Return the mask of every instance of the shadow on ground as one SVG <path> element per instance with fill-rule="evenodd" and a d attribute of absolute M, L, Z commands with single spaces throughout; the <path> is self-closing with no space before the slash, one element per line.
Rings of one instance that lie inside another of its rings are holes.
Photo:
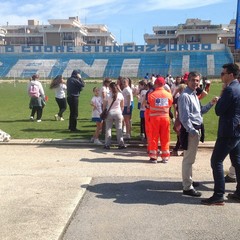
<path fill-rule="evenodd" d="M 89 186 L 81 186 L 83 187 L 87 187 L 87 191 L 95 193 L 97 198 L 108 199 L 113 199 L 114 203 L 127 204 L 152 204 L 156 205 L 181 204 L 200 204 L 200 198 L 196 198 L 182 195 L 182 183 L 174 181 L 161 181 L 143 180 L 138 181 L 130 182 L 111 183 L 113 182 L 105 183 L 98 183 L 94 184 L 94 180 Z M 206 181 L 201 184 L 200 191 L 212 191 L 212 188 L 206 185 L 213 183 Z"/>

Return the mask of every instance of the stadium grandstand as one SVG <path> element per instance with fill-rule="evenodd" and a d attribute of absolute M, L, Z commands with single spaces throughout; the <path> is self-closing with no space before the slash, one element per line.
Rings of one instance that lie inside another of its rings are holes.
<path fill-rule="evenodd" d="M 0 47 L 0 78 L 28 78 L 33 74 L 37 72 L 43 79 L 48 79 L 60 74 L 67 78 L 70 75 L 73 69 L 77 69 L 81 71 L 82 75 L 85 79 L 90 78 L 101 78 L 109 76 L 116 78 L 121 75 L 136 78 L 142 78 L 146 73 L 155 74 L 166 75 L 170 73 L 174 76 L 181 75 L 185 72 L 195 70 L 201 72 L 203 75 L 211 77 L 219 76 L 223 64 L 227 62 L 233 62 L 233 57 L 231 51 L 222 44 L 210 44 L 202 46 L 195 44 L 192 50 L 193 45 L 177 45 L 171 49 L 164 45 L 140 46 L 136 46 L 121 48 L 119 52 L 114 51 L 114 48 L 105 48 L 100 52 L 93 48 L 85 52 L 76 52 L 74 48 L 65 48 L 64 52 L 58 53 L 53 47 L 45 48 L 42 53 L 35 46 L 36 53 L 32 47 Z"/>
<path fill-rule="evenodd" d="M 40 74 L 42 79 L 50 79 L 60 74 L 67 78 L 71 73 L 73 69 L 78 69 L 82 74 L 85 79 L 92 78 L 90 79 L 109 77 L 116 78 L 121 75 L 140 79 L 144 77 L 146 73 L 153 74 L 159 74 L 165 76 L 168 74 L 175 76 L 182 75 L 186 72 L 193 71 L 200 71 L 202 75 L 214 78 L 219 76 L 223 64 L 229 62 L 236 62 L 236 56 L 239 56 L 239 52 L 235 52 L 234 44 L 236 20 L 231 20 L 229 24 L 212 25 L 210 20 L 191 19 L 187 19 L 185 24 L 180 24 L 176 26 L 157 26 L 153 27 L 154 34 L 144 34 L 145 45 L 126 44 L 118 45 L 113 34 L 109 32 L 107 26 L 102 24 L 82 25 L 76 16 L 68 19 L 49 19 L 49 25 L 40 25 L 38 21 L 34 20 L 29 20 L 27 25 L 15 26 L 7 25 L 1 27 L 0 36 L 0 78 L 5 79 L 27 79 L 34 73 Z"/>

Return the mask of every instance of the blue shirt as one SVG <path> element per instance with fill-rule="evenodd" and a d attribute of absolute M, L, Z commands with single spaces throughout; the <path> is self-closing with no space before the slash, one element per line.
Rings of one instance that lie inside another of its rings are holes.
<path fill-rule="evenodd" d="M 199 126 L 203 123 L 203 119 L 202 115 L 210 110 L 212 106 L 211 102 L 204 106 L 201 106 L 201 105 L 195 91 L 188 87 L 185 88 L 185 89 L 179 97 L 178 101 L 178 105 L 179 117 L 180 121 L 188 133 L 192 134 L 196 134 L 196 131 L 193 125 L 197 125 Z"/>

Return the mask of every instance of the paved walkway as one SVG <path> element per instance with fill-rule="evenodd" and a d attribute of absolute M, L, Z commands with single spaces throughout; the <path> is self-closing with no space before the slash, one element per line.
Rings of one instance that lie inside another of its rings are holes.
<path fill-rule="evenodd" d="M 0 209 L 1 240 L 55 240 L 60 239 L 73 240 L 137 239 L 141 240 L 146 239 L 238 239 L 240 232 L 240 204 L 226 201 L 225 207 L 216 206 L 212 207 L 200 205 L 200 198 L 182 197 L 181 176 L 181 157 L 172 157 L 168 164 L 148 164 L 145 147 L 130 141 L 127 150 L 119 150 L 115 148 L 105 152 L 102 148 L 83 141 L 72 141 L 45 139 L 34 139 L 32 140 L 12 140 L 8 143 L 0 143 L 0 192 L 1 196 Z M 213 144 L 209 142 L 200 146 L 193 173 L 195 181 L 201 181 L 200 190 L 203 194 L 203 198 L 211 196 L 213 187 L 211 171 L 209 161 Z M 227 192 L 235 190 L 235 183 L 226 185 Z M 229 158 L 225 160 L 225 169 L 227 170 L 230 164 Z"/>
<path fill-rule="evenodd" d="M 2 143 L 0 141 L 0 144 L 9 145 L 38 145 L 42 144 L 40 145 L 63 146 L 77 146 L 94 147 L 94 145 L 88 141 L 84 139 L 75 139 L 71 140 L 65 139 L 53 139 L 39 138 L 35 138 L 33 139 L 13 139 L 8 142 Z M 137 140 L 130 140 L 125 143 L 130 147 L 143 147 L 146 145 L 142 142 Z M 213 148 L 215 142 L 211 141 L 208 142 L 200 143 L 198 148 Z M 172 148 L 175 144 L 175 142 L 171 142 L 171 144 Z M 116 144 L 116 141 L 113 140 L 113 144 Z"/>

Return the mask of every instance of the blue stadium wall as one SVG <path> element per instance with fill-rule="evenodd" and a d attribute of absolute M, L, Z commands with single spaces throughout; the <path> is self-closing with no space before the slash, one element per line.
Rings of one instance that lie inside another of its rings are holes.
<path fill-rule="evenodd" d="M 233 62 L 233 57 L 228 48 L 221 44 L 184 44 L 180 45 L 147 45 L 127 46 L 125 47 L 121 46 L 115 47 L 111 46 L 99 47 L 88 46 L 78 47 L 46 46 L 0 46 L 0 78 L 29 78 L 32 74 L 37 73 L 41 75 L 41 78 L 51 78 L 59 74 L 68 77 L 74 69 L 80 70 L 83 78 L 98 78 L 109 77 L 116 78 L 121 75 L 131 77 L 142 78 L 146 73 L 163 75 L 170 74 L 174 76 L 181 75 L 185 72 L 190 71 L 199 71 L 205 76 L 212 77 L 220 75 L 222 65 L 226 63 Z"/>

